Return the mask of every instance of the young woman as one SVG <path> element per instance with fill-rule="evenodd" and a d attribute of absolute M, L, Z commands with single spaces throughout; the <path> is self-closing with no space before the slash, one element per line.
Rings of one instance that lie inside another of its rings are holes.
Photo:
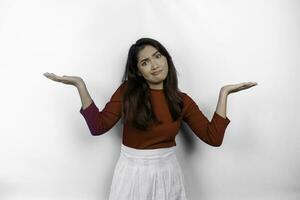
<path fill-rule="evenodd" d="M 247 82 L 223 86 L 220 90 L 218 104 L 211 121 L 206 118 L 197 105 L 189 95 L 178 90 L 176 70 L 171 57 L 163 45 L 154 39 L 148 38 L 142 38 L 130 47 L 125 71 L 122 82 L 100 113 L 93 100 L 92 100 L 82 79 L 76 76 L 58 76 L 52 73 L 43 74 L 52 80 L 76 86 L 79 92 L 82 104 L 80 111 L 84 118 L 92 135 L 100 135 L 106 133 L 117 123 L 120 117 L 123 124 L 123 137 L 120 155 L 114 171 L 110 191 L 109 200 L 187 200 L 183 175 L 175 154 L 176 147 L 175 138 L 179 130 L 182 121 L 188 124 L 191 129 L 199 139 L 212 146 L 221 146 L 225 130 L 230 121 L 226 116 L 227 95 L 257 85 L 255 82 Z"/>

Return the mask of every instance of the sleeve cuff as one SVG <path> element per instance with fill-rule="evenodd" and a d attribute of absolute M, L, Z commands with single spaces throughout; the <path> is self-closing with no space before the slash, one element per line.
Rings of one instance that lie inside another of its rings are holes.
<path fill-rule="evenodd" d="M 229 118 L 227 117 L 225 118 L 218 114 L 219 113 L 214 112 L 214 114 L 213 119 L 214 117 L 217 121 L 218 122 L 222 123 L 226 126 L 231 122 Z"/>
<path fill-rule="evenodd" d="M 81 107 L 79 112 L 86 118 L 89 118 L 95 114 L 93 113 L 97 113 L 98 111 L 98 109 L 93 100 L 92 102 L 88 107 L 84 109 Z"/>

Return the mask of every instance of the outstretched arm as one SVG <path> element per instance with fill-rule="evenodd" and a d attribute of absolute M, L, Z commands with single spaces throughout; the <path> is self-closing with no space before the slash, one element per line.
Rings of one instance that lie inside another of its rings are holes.
<path fill-rule="evenodd" d="M 224 135 L 226 128 L 230 122 L 228 118 L 219 114 L 215 111 L 210 122 L 205 115 L 204 115 L 196 103 L 190 96 L 184 93 L 183 98 L 184 105 L 183 114 L 183 119 L 188 125 L 196 136 L 203 141 L 208 144 L 212 146 L 220 146 L 222 143 Z M 224 112 L 225 105 L 224 101 L 226 96 L 221 95 L 221 97 L 219 100 L 219 112 Z"/>
<path fill-rule="evenodd" d="M 91 98 L 86 95 L 80 95 L 84 98 L 80 98 L 82 99 L 82 107 L 80 108 L 80 112 L 83 116 L 85 119 L 89 129 L 92 135 L 94 135 L 94 136 L 103 134 L 110 130 L 113 126 L 117 123 L 121 116 L 121 100 L 124 89 L 125 83 L 123 83 L 114 93 L 106 104 L 104 108 L 100 111 L 99 110 L 95 103 Z M 82 89 L 81 94 L 87 94 L 86 88 L 82 87 L 84 88 L 79 88 L 79 90 Z"/>

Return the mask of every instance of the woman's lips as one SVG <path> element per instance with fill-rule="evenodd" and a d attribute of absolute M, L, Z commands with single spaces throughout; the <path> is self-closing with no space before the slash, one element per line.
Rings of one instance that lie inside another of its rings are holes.
<path fill-rule="evenodd" d="M 151 74 L 153 75 L 157 75 L 161 73 L 163 71 L 161 70 L 159 71 Z"/>

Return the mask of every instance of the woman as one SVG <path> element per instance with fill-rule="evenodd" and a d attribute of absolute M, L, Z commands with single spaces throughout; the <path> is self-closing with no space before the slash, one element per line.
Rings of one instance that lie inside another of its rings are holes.
<path fill-rule="evenodd" d="M 183 175 L 175 154 L 176 147 L 175 138 L 179 130 L 182 121 L 188 124 L 199 139 L 212 146 L 221 146 L 225 130 L 230 121 L 226 116 L 226 110 L 227 96 L 232 93 L 258 85 L 254 82 L 247 82 L 223 86 L 220 91 L 216 110 L 211 121 L 206 118 L 191 97 L 178 89 L 176 70 L 171 57 L 163 45 L 154 39 L 148 38 L 142 38 L 130 47 L 124 75 L 121 84 L 111 97 L 101 112 L 99 110 L 90 96 L 83 80 L 76 76 L 58 76 L 52 73 L 43 74 L 52 80 L 76 86 L 80 94 L 82 105 L 80 112 L 84 117 L 92 135 L 100 135 L 106 133 L 117 123 L 120 117 L 123 124 L 123 137 L 120 156 L 115 168 L 110 190 L 109 200 L 186 200 Z"/>

